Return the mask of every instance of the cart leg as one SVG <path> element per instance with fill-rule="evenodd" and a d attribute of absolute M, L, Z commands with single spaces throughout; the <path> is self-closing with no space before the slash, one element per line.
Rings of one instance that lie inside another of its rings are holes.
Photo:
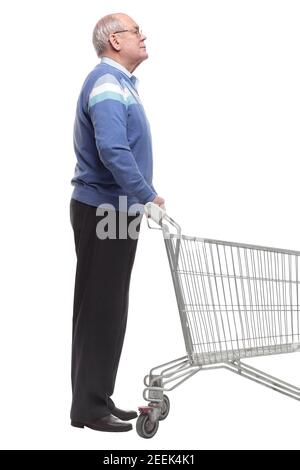
<path fill-rule="evenodd" d="M 300 401 L 300 388 L 293 385 L 264 372 L 240 361 L 241 360 L 235 361 L 230 361 L 223 365 L 225 368 L 246 378 L 253 381 L 265 386 L 285 395 Z"/>

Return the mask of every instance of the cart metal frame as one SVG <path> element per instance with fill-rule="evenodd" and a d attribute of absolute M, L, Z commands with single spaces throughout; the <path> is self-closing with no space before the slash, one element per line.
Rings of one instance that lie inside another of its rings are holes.
<path fill-rule="evenodd" d="M 169 412 L 170 403 L 164 392 L 172 390 L 201 370 L 224 368 L 297 400 L 300 400 L 300 388 L 272 376 L 241 361 L 246 358 L 295 352 L 300 350 L 300 310 L 299 306 L 300 294 L 300 252 L 260 246 L 193 237 L 182 235 L 180 226 L 160 208 L 156 204 L 148 203 L 145 207 L 148 226 L 162 231 L 171 272 L 186 349 L 187 355 L 153 368 L 144 380 L 145 388 L 142 395 L 149 405 L 139 408 L 140 414 L 137 423 L 137 432 L 141 437 L 150 438 L 157 432 L 159 421 L 166 418 Z M 152 220 L 158 225 L 152 226 L 148 220 Z M 176 233 L 171 233 L 170 228 L 175 229 Z"/>

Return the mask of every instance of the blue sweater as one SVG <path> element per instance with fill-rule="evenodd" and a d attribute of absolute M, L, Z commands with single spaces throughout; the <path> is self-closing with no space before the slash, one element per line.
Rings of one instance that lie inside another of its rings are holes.
<path fill-rule="evenodd" d="M 74 147 L 77 160 L 74 177 L 71 182 L 74 186 L 72 198 L 82 202 L 96 207 L 100 204 L 109 203 L 119 210 L 119 196 L 127 196 L 127 208 L 134 203 L 139 203 L 143 204 L 154 199 L 156 194 L 152 184 L 152 148 L 150 127 L 136 88 L 136 78 L 117 62 L 107 58 L 102 58 L 101 63 L 97 65 L 87 77 L 82 88 L 78 99 L 74 129 Z"/>

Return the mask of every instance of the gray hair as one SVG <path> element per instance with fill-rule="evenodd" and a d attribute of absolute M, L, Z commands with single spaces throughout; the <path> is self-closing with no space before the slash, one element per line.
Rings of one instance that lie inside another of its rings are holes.
<path fill-rule="evenodd" d="M 122 22 L 118 19 L 116 15 L 110 14 L 112 15 L 107 15 L 100 19 L 95 26 L 93 33 L 93 39 L 92 37 L 94 47 L 99 58 L 103 55 L 105 51 L 108 44 L 109 35 L 120 29 L 124 28 Z"/>

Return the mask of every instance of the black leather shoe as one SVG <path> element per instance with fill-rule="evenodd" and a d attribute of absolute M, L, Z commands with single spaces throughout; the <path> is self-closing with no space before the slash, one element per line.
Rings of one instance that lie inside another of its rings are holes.
<path fill-rule="evenodd" d="M 71 423 L 72 426 L 82 428 L 87 427 L 94 430 L 108 432 L 123 432 L 132 430 L 132 424 L 123 422 L 119 419 L 111 414 L 110 415 L 100 418 L 93 422 L 80 422 L 72 420 Z"/>
<path fill-rule="evenodd" d="M 137 412 L 130 410 L 123 410 L 116 407 L 110 412 L 113 414 L 113 415 L 120 419 L 124 421 L 129 421 L 127 420 L 135 419 L 137 416 Z"/>

